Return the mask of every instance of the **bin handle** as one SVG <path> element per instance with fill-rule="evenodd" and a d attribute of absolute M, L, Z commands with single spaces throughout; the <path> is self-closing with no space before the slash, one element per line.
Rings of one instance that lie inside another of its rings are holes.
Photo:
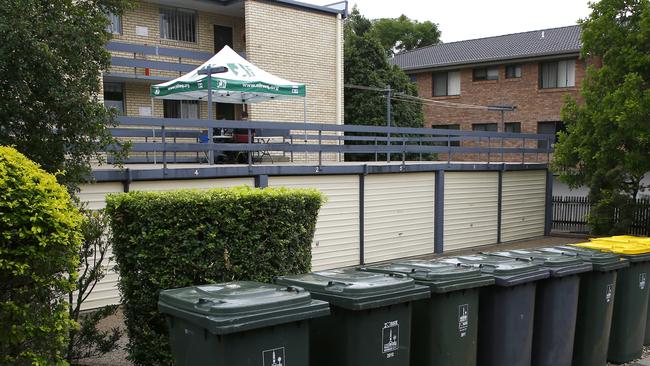
<path fill-rule="evenodd" d="M 227 303 L 223 300 L 215 300 L 213 299 L 200 297 L 197 302 L 196 305 L 204 305 L 208 303 L 217 304 Z"/>

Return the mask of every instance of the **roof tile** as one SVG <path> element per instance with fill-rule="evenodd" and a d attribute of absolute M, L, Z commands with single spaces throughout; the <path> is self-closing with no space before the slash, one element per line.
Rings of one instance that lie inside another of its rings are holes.
<path fill-rule="evenodd" d="M 580 38 L 580 25 L 571 26 L 504 35 L 484 38 L 433 45 L 401 53 L 394 56 L 390 61 L 406 70 L 410 70 L 493 61 L 579 52 L 581 47 Z"/>

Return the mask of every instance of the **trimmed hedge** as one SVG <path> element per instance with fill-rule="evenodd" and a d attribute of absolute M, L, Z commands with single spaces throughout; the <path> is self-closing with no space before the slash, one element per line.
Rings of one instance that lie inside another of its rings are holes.
<path fill-rule="evenodd" d="M 66 189 L 57 183 L 55 176 L 44 171 L 38 165 L 12 148 L 0 146 L 0 365 L 65 365 L 64 356 L 68 331 L 77 324 L 68 317 L 69 305 L 65 300 L 69 291 L 73 290 L 78 261 L 77 255 L 81 241 L 80 227 L 84 218 L 74 206 Z"/>
<path fill-rule="evenodd" d="M 139 365 L 171 365 L 172 361 L 168 341 L 168 334 L 164 318 L 158 313 L 157 304 L 159 290 L 235 280 L 271 281 L 272 276 L 310 272 L 311 246 L 319 209 L 324 199 L 318 191 L 277 188 L 255 189 L 243 187 L 202 191 L 142 192 L 110 195 L 107 199 L 107 212 L 110 217 L 113 236 L 113 249 L 120 277 L 119 285 L 124 305 L 129 342 L 127 346 L 130 360 Z"/>

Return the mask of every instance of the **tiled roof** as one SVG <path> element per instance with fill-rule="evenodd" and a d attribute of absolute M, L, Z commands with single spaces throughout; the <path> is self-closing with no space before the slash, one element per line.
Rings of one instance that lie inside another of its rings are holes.
<path fill-rule="evenodd" d="M 573 53 L 579 52 L 581 47 L 580 38 L 580 29 L 578 25 L 526 32 L 462 41 L 438 44 L 398 54 L 390 61 L 405 70 L 429 68 L 522 58 Z"/>

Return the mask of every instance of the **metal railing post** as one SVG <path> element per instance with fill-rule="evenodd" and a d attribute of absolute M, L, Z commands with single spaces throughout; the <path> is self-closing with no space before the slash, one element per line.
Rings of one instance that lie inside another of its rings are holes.
<path fill-rule="evenodd" d="M 375 148 L 375 162 L 379 161 L 378 160 L 378 144 L 376 136 L 374 140 Z"/>
<path fill-rule="evenodd" d="M 526 139 L 524 136 L 523 141 L 522 156 L 522 160 L 521 161 L 523 165 L 525 161 L 525 155 L 526 143 Z"/>
<path fill-rule="evenodd" d="M 448 152 L 448 156 L 447 163 L 449 164 L 451 160 L 451 135 L 449 134 L 447 134 L 447 138 L 448 138 L 447 142 Z"/>
<path fill-rule="evenodd" d="M 319 130 L 318 133 L 318 144 L 319 148 L 318 155 L 318 165 L 321 166 L 322 164 L 322 130 Z"/>
<path fill-rule="evenodd" d="M 492 137 L 488 136 L 488 156 L 487 163 L 490 164 L 491 158 L 491 138 Z"/>
<path fill-rule="evenodd" d="M 251 166 L 252 164 L 252 150 L 249 149 L 252 148 L 252 132 L 250 128 L 248 128 L 247 131 L 248 139 L 247 137 L 248 143 L 248 165 Z"/>
<path fill-rule="evenodd" d="M 161 139 L 163 147 L 162 155 L 163 161 L 163 170 L 166 171 L 167 167 L 166 145 L 166 132 L 165 127 L 163 124 L 161 127 Z"/>
<path fill-rule="evenodd" d="M 293 162 L 294 160 L 293 150 L 294 149 L 292 148 L 290 152 L 290 162 Z M 290 145 L 293 147 L 293 140 L 293 136 L 290 136 Z"/>
<path fill-rule="evenodd" d="M 404 138 L 402 145 L 402 165 L 405 165 L 406 155 L 406 138 Z"/>
<path fill-rule="evenodd" d="M 501 158 L 501 162 L 504 162 L 504 138 L 502 135 L 501 140 L 501 150 L 500 154 Z"/>
<path fill-rule="evenodd" d="M 424 160 L 422 158 L 422 151 L 420 151 L 419 154 L 419 161 L 420 161 Z M 419 146 L 422 147 L 422 137 L 419 137 Z"/>

